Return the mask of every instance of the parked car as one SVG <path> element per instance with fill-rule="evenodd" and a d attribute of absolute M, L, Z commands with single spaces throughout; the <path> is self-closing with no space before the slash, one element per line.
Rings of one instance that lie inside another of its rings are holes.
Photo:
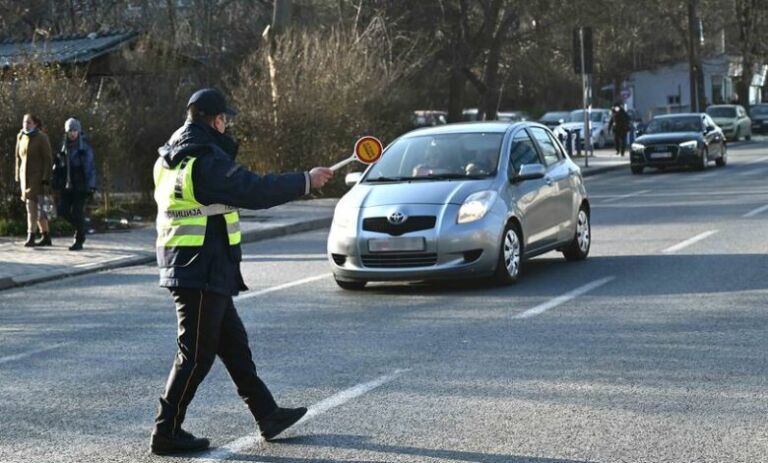
<path fill-rule="evenodd" d="M 743 106 L 739 105 L 727 104 L 729 105 L 712 105 L 707 107 L 706 112 L 722 130 L 725 135 L 732 140 L 737 142 L 742 136 L 747 140 L 751 140 L 752 128 L 751 120 Z"/>
<path fill-rule="evenodd" d="M 663 168 L 677 166 L 690 166 L 700 169 L 706 168 L 709 162 L 713 160 L 719 168 L 727 164 L 727 149 L 725 136 L 709 115 L 701 113 L 684 113 L 656 116 L 650 121 L 644 133 L 631 144 L 630 162 L 632 174 L 641 174 L 646 167 Z"/>
<path fill-rule="evenodd" d="M 467 124 L 454 124 L 412 131 L 400 137 L 387 147 L 380 161 L 361 173 L 347 174 L 346 183 L 354 187 L 337 203 L 327 245 L 328 258 L 338 285 L 345 289 L 361 289 L 370 281 L 419 280 L 476 277 L 491 277 L 500 284 L 513 283 L 519 278 L 522 260 L 553 250 L 561 251 L 568 260 L 586 259 L 591 245 L 590 206 L 579 167 L 568 158 L 560 144 L 545 126 L 531 122 L 482 122 Z"/>
<path fill-rule="evenodd" d="M 609 109 L 592 109 L 590 113 L 590 124 L 592 145 L 597 148 L 603 148 L 613 141 L 612 130 L 608 129 L 611 114 Z M 564 131 L 575 131 L 579 133 L 579 143 L 584 147 L 585 139 L 583 131 L 584 119 L 584 110 L 575 110 L 570 113 L 569 120 L 558 127 Z"/>
<path fill-rule="evenodd" d="M 565 122 L 570 121 L 570 111 L 551 111 L 546 113 L 537 121 L 551 129 L 553 129 L 561 124 Z"/>
<path fill-rule="evenodd" d="M 414 128 L 434 126 L 439 125 L 443 125 L 447 123 L 447 112 L 434 110 L 417 110 L 413 112 L 411 120 Z"/>
<path fill-rule="evenodd" d="M 750 115 L 752 122 L 752 132 L 768 132 L 768 103 L 753 105 L 750 109 Z"/>

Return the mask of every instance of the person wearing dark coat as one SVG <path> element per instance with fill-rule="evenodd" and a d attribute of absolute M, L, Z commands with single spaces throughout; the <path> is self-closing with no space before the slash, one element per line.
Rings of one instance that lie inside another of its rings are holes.
<path fill-rule="evenodd" d="M 96 190 L 96 175 L 93 150 L 90 144 L 86 141 L 82 131 L 81 123 L 76 118 L 69 118 L 65 123 L 65 138 L 54 162 L 54 174 L 53 187 L 61 193 L 58 208 L 58 214 L 70 223 L 75 229 L 74 243 L 68 249 L 74 251 L 82 250 L 86 238 L 84 209 L 87 201 Z"/>
<path fill-rule="evenodd" d="M 51 246 L 48 219 L 39 214 L 39 204 L 45 188 L 49 183 L 51 177 L 52 151 L 48 136 L 42 130 L 41 120 L 37 116 L 28 113 L 23 116 L 22 129 L 17 136 L 15 148 L 15 180 L 20 188 L 21 200 L 25 202 L 27 214 L 27 238 L 24 247 L 43 246 Z M 37 226 L 42 236 L 40 241 L 35 242 L 35 234 Z"/>
<path fill-rule="evenodd" d="M 150 452 L 162 455 L 203 450 L 209 446 L 208 439 L 196 437 L 181 428 L 189 404 L 217 357 L 221 359 L 257 424 L 264 440 L 270 440 L 304 416 L 306 408 L 283 408 L 278 406 L 270 391 L 257 374 L 249 347 L 247 333 L 233 303 L 233 296 L 246 289 L 240 269 L 241 253 L 238 208 L 265 209 L 296 199 L 309 193 L 310 188 L 321 188 L 334 174 L 326 167 L 315 167 L 311 171 L 259 176 L 236 162 L 237 144 L 225 131 L 228 118 L 236 114 L 219 90 L 203 89 L 193 94 L 187 105 L 187 120 L 160 149 L 154 170 L 158 236 L 156 247 L 161 286 L 169 289 L 176 307 L 178 350 L 160 404 L 150 442 Z"/>
<path fill-rule="evenodd" d="M 631 123 L 629 115 L 623 107 L 622 105 L 617 104 L 612 109 L 612 115 L 608 129 L 613 128 L 614 138 L 614 144 L 616 151 L 616 155 L 624 156 L 625 154 L 627 141 L 627 135 L 630 129 L 630 123 Z"/>

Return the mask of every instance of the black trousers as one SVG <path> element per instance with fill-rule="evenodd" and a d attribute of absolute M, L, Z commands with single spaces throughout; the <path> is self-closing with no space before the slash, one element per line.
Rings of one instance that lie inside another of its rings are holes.
<path fill-rule="evenodd" d="M 278 407 L 270 391 L 257 374 L 248 343 L 247 334 L 230 296 L 197 289 L 172 288 L 171 292 L 175 303 L 178 323 L 177 354 L 166 385 L 164 393 L 160 400 L 160 409 L 155 424 L 155 432 L 170 434 L 175 434 L 183 423 L 187 408 L 193 398 L 198 387 L 209 371 L 217 355 L 222 360 L 236 386 L 238 392 L 257 421 L 273 412 Z"/>
<path fill-rule="evenodd" d="M 76 239 L 82 242 L 85 238 L 84 223 L 84 208 L 89 193 L 70 190 L 62 190 L 58 210 L 58 215 L 66 219 L 76 230 Z"/>
<path fill-rule="evenodd" d="M 626 149 L 627 136 L 628 132 L 623 132 L 614 130 L 614 139 L 616 151 L 617 155 L 619 153 L 624 156 Z"/>

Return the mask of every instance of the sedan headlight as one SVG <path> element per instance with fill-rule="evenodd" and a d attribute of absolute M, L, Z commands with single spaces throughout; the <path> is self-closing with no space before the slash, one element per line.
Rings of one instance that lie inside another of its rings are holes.
<path fill-rule="evenodd" d="M 355 227 L 357 221 L 358 213 L 359 209 L 355 208 L 343 207 L 341 208 L 337 207 L 334 213 L 333 220 L 333 225 L 338 228 L 343 229 L 347 229 Z"/>
<path fill-rule="evenodd" d="M 497 193 L 491 190 L 487 190 L 472 194 L 465 200 L 458 212 L 457 221 L 458 224 L 470 223 L 482 219 L 491 208 L 497 197 Z"/>
<path fill-rule="evenodd" d="M 643 152 L 645 149 L 645 145 L 638 143 L 632 143 L 631 146 L 631 151 L 636 152 Z"/>
<path fill-rule="evenodd" d="M 695 139 L 690 141 L 684 142 L 679 144 L 680 149 L 689 150 L 693 150 L 697 149 L 698 145 L 698 143 Z"/>

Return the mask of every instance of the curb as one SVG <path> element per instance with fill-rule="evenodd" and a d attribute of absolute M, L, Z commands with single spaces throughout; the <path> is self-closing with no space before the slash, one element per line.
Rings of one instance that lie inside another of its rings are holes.
<path fill-rule="evenodd" d="M 617 170 L 629 168 L 629 164 L 617 164 L 615 165 L 606 166 L 598 167 L 590 167 L 586 168 L 582 166 L 579 166 L 581 170 L 582 177 L 588 177 L 612 171 Z"/>
<path fill-rule="evenodd" d="M 60 269 L 53 271 L 15 277 L 0 278 L 0 291 L 43 283 L 45 282 L 108 270 L 143 265 L 155 262 L 156 255 L 144 252 L 139 255 L 128 256 L 104 262 L 95 262 L 75 267 Z M 315 219 L 282 224 L 268 229 L 261 229 L 251 230 L 243 233 L 241 239 L 242 244 L 264 240 L 323 228 L 331 225 L 332 217 L 324 217 Z"/>

